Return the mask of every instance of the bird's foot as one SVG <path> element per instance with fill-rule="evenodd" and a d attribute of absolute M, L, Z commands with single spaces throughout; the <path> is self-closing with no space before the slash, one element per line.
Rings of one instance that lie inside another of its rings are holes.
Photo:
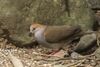
<path fill-rule="evenodd" d="M 53 55 L 59 52 L 61 50 L 53 50 L 48 54 Z"/>
<path fill-rule="evenodd" d="M 56 57 L 63 58 L 66 54 L 64 50 L 56 50 L 51 53 L 49 54 Z"/>

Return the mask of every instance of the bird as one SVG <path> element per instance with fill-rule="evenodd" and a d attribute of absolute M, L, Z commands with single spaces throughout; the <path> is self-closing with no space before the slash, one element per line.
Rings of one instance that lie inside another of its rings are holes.
<path fill-rule="evenodd" d="M 48 48 L 52 49 L 56 51 L 60 49 L 65 48 L 65 47 L 67 44 L 65 43 L 70 42 L 71 38 L 73 40 L 75 36 L 76 34 L 77 36 L 77 32 L 78 34 L 81 30 L 80 26 L 76 26 L 64 25 L 57 25 L 59 26 L 55 25 L 51 26 L 49 25 L 45 25 L 37 23 L 34 23 L 30 25 L 30 36 L 34 35 L 36 41 L 41 45 L 47 48 Z"/>

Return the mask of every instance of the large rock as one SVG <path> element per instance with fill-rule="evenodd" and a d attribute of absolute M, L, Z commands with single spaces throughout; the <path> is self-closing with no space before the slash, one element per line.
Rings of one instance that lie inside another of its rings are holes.
<path fill-rule="evenodd" d="M 74 50 L 77 52 L 83 52 L 84 51 L 85 52 L 87 50 L 91 50 L 89 49 L 93 47 L 97 44 L 95 44 L 97 37 L 96 39 L 96 34 L 94 33 L 90 34 L 88 34 L 81 37 L 79 42 L 76 46 Z"/>
<path fill-rule="evenodd" d="M 2 33 L 0 30 L 1 34 L 3 33 L 7 35 L 8 37 L 8 33 L 11 40 L 20 42 L 22 44 L 27 44 L 31 42 L 32 42 L 32 38 L 29 37 L 28 34 L 29 25 L 31 24 L 32 20 L 33 19 L 29 18 L 28 14 L 30 14 L 26 12 L 28 12 L 28 8 L 25 6 L 29 4 L 30 3 L 26 3 L 26 0 L 20 0 L 22 1 L 18 0 L 14 0 L 16 1 L 10 0 L 0 0 L 0 24 L 3 24 L 1 25 L 0 25 L 0 29 L 4 31 Z M 31 2 L 31 1 L 32 0 L 28 1 Z M 7 31 L 9 32 L 6 32 Z"/>
<path fill-rule="evenodd" d="M 70 1 L 64 0 L 0 0 L 0 31 L 1 29 L 0 34 L 5 34 L 10 37 L 10 39 L 15 41 L 16 42 L 23 44 L 26 44 L 32 42 L 32 37 L 31 39 L 28 35 L 29 29 L 29 25 L 34 21 L 39 22 L 45 24 L 61 24 L 59 25 L 64 24 L 71 25 L 71 24 L 75 25 L 79 25 L 81 26 L 83 30 L 87 30 L 92 28 L 93 22 L 93 16 L 90 16 L 94 14 L 91 14 L 92 12 L 88 6 L 85 0 L 68 0 Z M 3 33 L 2 31 L 3 29 Z"/>

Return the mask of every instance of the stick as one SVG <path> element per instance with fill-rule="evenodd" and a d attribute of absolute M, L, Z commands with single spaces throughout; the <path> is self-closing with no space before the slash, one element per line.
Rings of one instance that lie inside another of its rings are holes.
<path fill-rule="evenodd" d="M 9 53 L 8 57 L 14 66 L 15 67 L 24 67 L 22 63 L 18 58 L 14 56 L 10 53 Z"/>

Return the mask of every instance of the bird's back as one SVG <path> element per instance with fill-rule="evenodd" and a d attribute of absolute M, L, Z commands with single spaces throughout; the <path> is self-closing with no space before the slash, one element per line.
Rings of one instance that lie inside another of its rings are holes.
<path fill-rule="evenodd" d="M 58 42 L 65 40 L 66 40 L 76 33 L 76 32 L 81 31 L 81 28 L 78 26 L 70 26 L 64 25 L 62 26 L 48 26 L 47 29 L 46 28 L 44 35 L 45 33 L 45 38 L 47 41 L 48 42 L 54 43 L 55 41 L 55 43 Z"/>

